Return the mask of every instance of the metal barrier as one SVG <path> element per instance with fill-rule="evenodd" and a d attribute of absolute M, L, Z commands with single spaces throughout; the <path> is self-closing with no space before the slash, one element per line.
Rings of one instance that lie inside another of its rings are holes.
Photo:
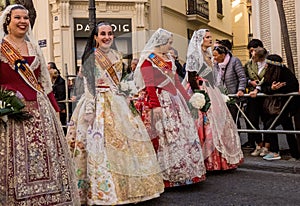
<path fill-rule="evenodd" d="M 300 131 L 298 130 L 281 130 L 271 129 L 276 123 L 288 105 L 295 96 L 299 96 L 300 94 L 299 92 L 292 92 L 294 93 L 280 94 L 276 94 L 270 95 L 262 93 L 258 93 L 256 98 L 266 97 L 270 96 L 277 97 L 287 96 L 289 97 L 285 104 L 283 106 L 280 112 L 274 120 L 271 125 L 267 130 L 260 129 L 255 128 L 251 122 L 246 115 L 241 107 L 243 107 L 243 105 L 238 105 L 236 102 L 235 105 L 239 111 L 238 117 L 239 117 L 240 117 L 240 113 L 247 122 L 252 128 L 252 130 L 250 129 L 238 129 L 238 132 L 241 133 L 267 133 L 286 134 L 300 134 Z M 234 98 L 238 98 L 236 94 L 229 94 L 228 97 Z M 249 94 L 245 94 L 243 97 L 251 98 Z M 238 120 L 240 119 L 237 118 L 235 121 L 236 125 Z"/>
<path fill-rule="evenodd" d="M 284 104 L 282 109 L 275 119 L 274 120 L 271 125 L 267 130 L 257 128 L 256 129 L 248 118 L 243 109 L 243 105 L 240 105 L 236 103 L 235 104 L 239 111 L 238 117 L 235 121 L 236 125 L 238 120 L 239 122 L 240 113 L 245 120 L 249 125 L 250 125 L 252 129 L 247 129 L 243 128 L 238 130 L 239 133 L 266 133 L 287 134 L 300 134 L 300 130 L 283 130 L 271 129 L 276 123 L 282 114 L 283 112 L 291 101 L 293 97 L 298 96 L 300 95 L 300 93 L 298 92 L 292 92 L 294 93 L 280 94 L 276 94 L 270 95 L 262 93 L 258 93 L 256 98 L 258 98 L 272 96 L 278 97 L 287 96 L 289 97 L 285 104 Z M 61 102 L 66 103 L 66 105 L 67 124 L 69 123 L 69 115 L 71 111 L 69 111 L 69 104 L 74 102 L 69 99 L 68 92 L 68 87 L 67 82 L 69 77 L 76 77 L 76 75 L 68 75 L 66 71 L 66 78 L 67 76 L 66 83 L 66 100 L 58 101 Z M 236 94 L 229 94 L 228 97 L 234 98 L 238 98 Z M 242 97 L 251 98 L 249 94 L 244 94 L 244 96 Z M 67 127 L 67 125 L 62 125 L 64 126 L 62 127 Z"/>

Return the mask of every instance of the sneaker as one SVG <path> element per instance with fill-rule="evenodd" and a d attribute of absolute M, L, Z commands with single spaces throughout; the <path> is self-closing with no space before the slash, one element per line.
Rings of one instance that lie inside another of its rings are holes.
<path fill-rule="evenodd" d="M 260 146 L 256 146 L 256 148 L 251 154 L 251 156 L 259 156 L 262 151 L 262 148 Z"/>
<path fill-rule="evenodd" d="M 259 155 L 262 157 L 263 157 L 269 153 L 268 148 L 264 147 L 262 147 Z"/>
<path fill-rule="evenodd" d="M 280 160 L 281 158 L 281 156 L 277 153 L 273 153 L 271 152 L 269 153 L 265 156 L 262 158 L 265 160 Z"/>

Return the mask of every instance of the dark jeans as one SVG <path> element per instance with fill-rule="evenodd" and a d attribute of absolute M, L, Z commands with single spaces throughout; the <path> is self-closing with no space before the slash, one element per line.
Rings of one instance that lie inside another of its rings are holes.
<path fill-rule="evenodd" d="M 291 117 L 287 113 L 283 113 L 282 115 L 277 121 L 272 129 L 280 125 L 282 125 L 283 130 L 294 130 L 293 122 Z M 297 142 L 295 134 L 286 134 L 286 138 L 288 145 L 290 149 L 291 156 L 297 159 L 300 157 L 299 151 L 298 149 Z M 269 133 L 265 133 L 267 134 L 264 134 L 264 141 L 270 143 L 270 151 L 278 153 L 279 152 L 278 135 L 274 133 L 273 134 Z M 264 120 L 264 128 L 265 130 L 269 129 L 269 128 L 276 117 L 275 115 L 266 116 Z"/>
<path fill-rule="evenodd" d="M 263 111 L 262 105 L 263 101 L 263 98 L 259 97 L 255 98 L 248 98 L 246 110 L 246 113 L 247 117 L 253 126 L 258 130 L 259 130 L 260 117 L 262 117 Z M 256 141 L 257 144 L 262 142 L 262 134 L 260 133 L 248 133 L 248 141 L 249 143 L 254 145 Z M 247 125 L 247 129 L 253 129 L 247 121 L 246 120 Z"/>

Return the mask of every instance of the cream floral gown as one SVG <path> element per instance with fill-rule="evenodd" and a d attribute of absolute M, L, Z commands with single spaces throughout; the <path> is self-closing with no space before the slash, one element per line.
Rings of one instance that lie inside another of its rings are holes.
<path fill-rule="evenodd" d="M 67 139 L 76 167 L 76 172 L 78 180 L 78 186 L 82 204 L 95 205 L 101 205 L 124 204 L 142 201 L 157 197 L 163 192 L 164 188 L 163 182 L 159 167 L 153 147 L 146 129 L 143 123 L 138 115 L 134 116 L 129 107 L 125 96 L 119 93 L 119 86 L 115 84 L 110 75 L 95 61 L 96 66 L 94 71 L 95 81 L 95 95 L 92 95 L 91 88 L 89 77 L 85 77 L 85 92 L 78 103 L 72 116 L 67 135 Z M 118 51 L 110 50 L 106 57 L 110 58 L 115 72 L 120 80 L 122 69 L 122 59 Z M 92 125 L 88 125 L 87 114 L 91 114 L 95 115 L 95 119 Z"/>

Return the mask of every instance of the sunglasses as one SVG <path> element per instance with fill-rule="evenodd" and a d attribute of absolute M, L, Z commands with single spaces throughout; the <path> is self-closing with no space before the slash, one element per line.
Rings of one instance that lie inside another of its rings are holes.
<path fill-rule="evenodd" d="M 212 49 L 215 50 L 220 54 L 226 54 L 228 52 L 226 47 L 222 46 L 216 46 Z"/>

